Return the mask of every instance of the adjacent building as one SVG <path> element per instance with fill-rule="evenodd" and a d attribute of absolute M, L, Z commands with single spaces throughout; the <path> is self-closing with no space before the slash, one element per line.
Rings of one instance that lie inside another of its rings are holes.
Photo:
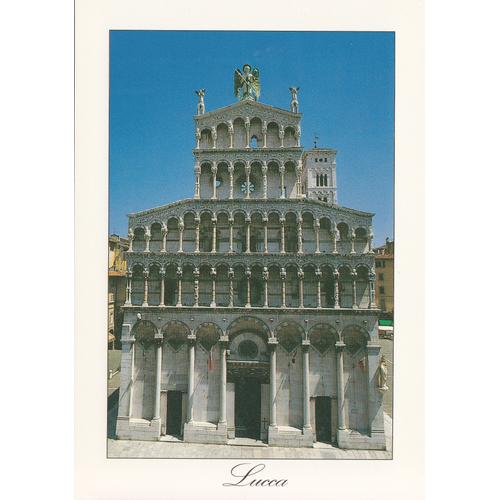
<path fill-rule="evenodd" d="M 377 303 L 380 310 L 388 315 L 392 318 L 394 311 L 394 242 L 386 238 L 386 243 L 382 246 L 374 248 L 375 254 L 376 290 L 375 290 Z"/>
<path fill-rule="evenodd" d="M 205 112 L 204 89 L 199 91 L 198 113 L 194 118 L 194 197 L 129 215 L 129 248 L 127 252 L 127 280 L 122 333 L 121 389 L 116 431 L 118 439 L 166 440 L 173 436 L 188 442 L 225 444 L 236 437 L 261 440 L 272 446 L 310 447 L 318 440 L 344 448 L 385 449 L 384 422 L 382 403 L 385 381 L 381 376 L 377 305 L 375 299 L 375 255 L 372 248 L 372 214 L 337 205 L 335 149 L 317 148 L 305 151 L 301 145 L 301 117 L 296 88 L 292 88 L 290 111 L 257 102 L 260 91 L 257 70 L 246 65 L 235 74 L 235 91 L 238 101 L 219 109 Z"/>

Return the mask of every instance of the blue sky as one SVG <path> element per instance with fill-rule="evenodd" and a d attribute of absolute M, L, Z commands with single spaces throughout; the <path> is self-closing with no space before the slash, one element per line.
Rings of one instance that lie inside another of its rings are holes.
<path fill-rule="evenodd" d="M 196 112 L 197 99 L 194 89 L 206 88 L 205 104 L 208 111 L 233 103 L 233 75 L 235 68 L 247 63 L 259 67 L 261 78 L 260 102 L 289 110 L 290 86 L 299 86 L 300 110 L 303 114 L 301 143 L 306 148 L 312 147 L 314 133 L 319 137 L 318 146 L 337 149 L 337 171 L 338 199 L 340 205 L 376 213 L 374 224 L 375 244 L 383 244 L 386 236 L 393 237 L 393 198 L 394 50 L 393 33 L 343 32 L 261 32 L 111 31 L 110 36 L 110 174 L 109 195 L 110 205 L 109 232 L 123 235 L 127 233 L 127 213 L 143 210 L 192 196 L 194 183 L 192 148 L 195 144 L 193 116 Z"/>

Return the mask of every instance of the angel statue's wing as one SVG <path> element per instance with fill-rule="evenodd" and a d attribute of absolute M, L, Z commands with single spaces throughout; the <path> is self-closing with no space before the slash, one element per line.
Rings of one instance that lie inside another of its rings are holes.
<path fill-rule="evenodd" d="M 252 71 L 254 78 L 254 87 L 256 94 L 257 98 L 261 97 L 260 96 L 260 81 L 259 70 L 256 68 Z"/>
<path fill-rule="evenodd" d="M 242 75 L 238 69 L 236 69 L 234 73 L 234 94 L 237 98 L 239 89 L 241 86 L 243 79 Z"/>

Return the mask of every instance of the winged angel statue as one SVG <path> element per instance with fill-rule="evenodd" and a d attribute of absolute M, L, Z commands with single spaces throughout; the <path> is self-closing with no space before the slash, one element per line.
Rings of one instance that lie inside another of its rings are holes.
<path fill-rule="evenodd" d="M 234 95 L 241 100 L 249 99 L 256 100 L 260 97 L 260 81 L 259 70 L 256 68 L 252 69 L 248 63 L 242 66 L 243 73 L 238 69 L 235 70 L 234 77 Z"/>

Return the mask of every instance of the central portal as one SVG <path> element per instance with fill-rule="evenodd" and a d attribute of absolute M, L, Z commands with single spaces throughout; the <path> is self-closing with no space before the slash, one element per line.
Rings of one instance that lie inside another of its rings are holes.
<path fill-rule="evenodd" d="M 235 436 L 251 438 L 258 440 L 260 439 L 260 425 L 261 403 L 261 382 L 256 378 L 245 377 L 238 379 L 235 383 Z"/>

